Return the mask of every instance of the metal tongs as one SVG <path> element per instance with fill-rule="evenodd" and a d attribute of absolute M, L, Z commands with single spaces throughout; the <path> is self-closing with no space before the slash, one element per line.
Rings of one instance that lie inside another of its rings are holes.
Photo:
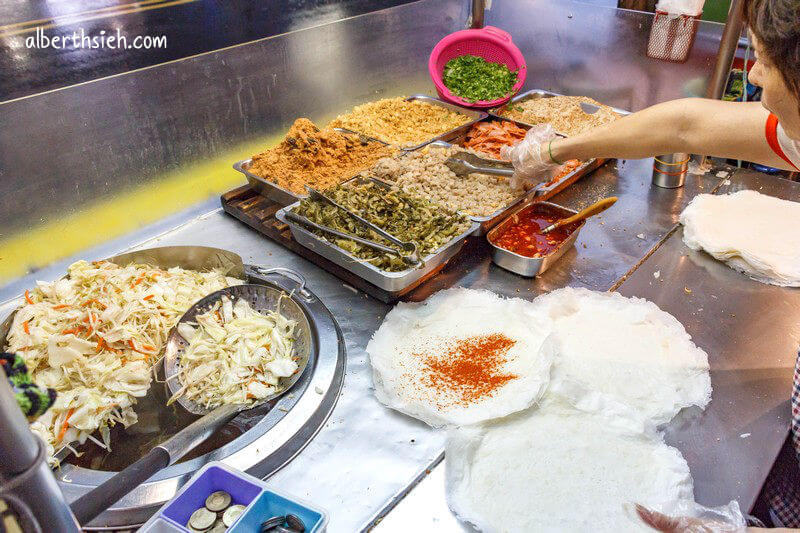
<path fill-rule="evenodd" d="M 306 185 L 310 198 L 325 202 L 343 211 L 361 224 L 402 249 L 404 253 L 378 243 L 352 235 L 343 233 L 329 227 L 315 223 L 305 218 L 287 211 L 287 217 L 303 224 L 307 223 L 316 229 L 354 241 L 384 252 L 396 254 L 405 262 L 412 265 L 417 265 L 421 263 L 418 252 L 416 243 L 400 240 L 376 225 L 363 218 L 322 193 Z"/>
<path fill-rule="evenodd" d="M 472 173 L 477 173 L 509 177 L 513 176 L 514 170 L 510 163 L 504 162 L 500 162 L 483 158 L 467 152 L 462 152 L 452 156 L 444 162 L 457 176 L 465 176 Z"/>

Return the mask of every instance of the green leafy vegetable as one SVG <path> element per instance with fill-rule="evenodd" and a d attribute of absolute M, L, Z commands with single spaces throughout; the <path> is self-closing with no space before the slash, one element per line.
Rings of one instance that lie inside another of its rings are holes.
<path fill-rule="evenodd" d="M 427 256 L 469 228 L 469 220 L 462 214 L 453 212 L 424 198 L 406 193 L 393 186 L 384 187 L 370 181 L 347 183 L 329 189 L 325 192 L 335 201 L 402 240 L 416 242 L 420 257 Z M 296 213 L 322 225 L 334 228 L 342 232 L 375 241 L 397 249 L 395 245 L 366 228 L 339 209 L 326 203 L 306 198 L 295 209 Z M 334 237 L 322 232 L 313 232 L 362 260 L 370 263 L 382 270 L 397 272 L 408 269 L 408 265 L 395 255 L 383 253 L 350 240 Z"/>
<path fill-rule="evenodd" d="M 449 60 L 444 67 L 443 76 L 443 83 L 453 94 L 471 102 L 482 100 L 493 100 L 505 97 L 511 93 L 518 78 L 518 71 L 511 71 L 505 64 L 489 62 L 480 57 L 471 55 L 464 55 Z"/>

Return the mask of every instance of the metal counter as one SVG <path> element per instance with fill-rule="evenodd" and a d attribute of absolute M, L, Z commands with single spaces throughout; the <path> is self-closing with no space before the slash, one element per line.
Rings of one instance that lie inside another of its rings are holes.
<path fill-rule="evenodd" d="M 424 66 L 433 43 L 466 21 L 466 1 L 423 0 L 411 4 L 29 98 L 0 104 L 0 127 L 1 225 L 8 233 L 61 217 L 139 186 L 157 188 L 167 171 L 177 171 L 196 161 L 216 157 L 286 128 L 298 115 L 324 120 L 356 103 L 388 95 L 432 91 Z M 681 320 L 711 357 L 714 400 L 704 415 L 670 427 L 669 438 L 682 450 L 693 470 L 698 501 L 713 504 L 737 498 L 748 508 L 786 433 L 788 387 L 800 325 L 799 293 L 752 282 L 699 254 L 688 254 L 673 229 L 681 210 L 697 193 L 713 191 L 723 181 L 713 174 L 688 176 L 685 188 L 670 190 L 650 188 L 652 160 L 611 162 L 555 198 L 558 203 L 577 210 L 608 194 L 620 197 L 617 206 L 586 224 L 574 248 L 540 278 L 525 279 L 492 265 L 486 243 L 476 238 L 440 275 L 411 294 L 417 301 L 446 286 L 485 288 L 505 295 L 529 298 L 568 285 L 607 291 L 623 280 L 620 292 L 648 297 Z M 198 244 L 229 249 L 241 255 L 246 263 L 294 268 L 305 275 L 311 288 L 337 317 L 347 343 L 348 358 L 343 393 L 324 428 L 292 462 L 269 479 L 277 487 L 325 508 L 331 514 L 330 532 L 349 532 L 369 527 L 411 490 L 410 496 L 386 519 L 386 525 L 417 501 L 415 526 L 425 526 L 426 517 L 444 523 L 453 519 L 444 505 L 443 486 L 425 472 L 441 460 L 445 433 L 380 406 L 371 391 L 371 371 L 363 349 L 390 307 L 362 294 L 218 210 L 199 215 L 196 209 L 190 219 L 174 218 L 149 232 L 169 231 L 140 245 Z M 569 94 L 585 94 L 621 108 L 636 109 L 671 98 L 698 93 L 712 66 L 721 27 L 703 22 L 688 63 L 678 66 L 646 59 L 643 48 L 653 16 L 568 2 L 496 0 L 485 22 L 508 29 L 528 59 L 529 85 Z M 141 232 L 80 254 L 89 260 L 111 255 L 143 239 Z M 0 292 L 3 298 L 33 282 L 33 273 Z M 759 183 L 752 173 L 739 172 L 733 186 Z M 57 278 L 65 266 L 54 263 L 38 276 Z M 795 185 L 779 182 L 780 194 L 797 195 Z M 682 299 L 684 285 L 693 288 L 692 298 Z M 661 283 L 652 283 L 655 269 L 662 269 Z M 0 317 L 12 309 L 13 301 L 0 308 Z M 103 228 L 108 220 L 100 219 L 92 227 Z M 226 165 L 251 153 L 240 153 Z"/>
<path fill-rule="evenodd" d="M 492 265 L 483 239 L 473 239 L 456 262 L 446 267 L 441 275 L 412 294 L 412 299 L 422 299 L 440 287 L 459 286 L 490 289 L 501 294 L 528 298 L 567 285 L 607 290 L 629 274 L 620 291 L 650 298 L 683 321 L 698 344 L 711 355 L 715 396 L 706 415 L 670 432 L 670 438 L 683 452 L 692 467 L 698 501 L 711 504 L 736 498 L 748 507 L 786 433 L 787 419 L 778 419 L 773 413 L 785 407 L 794 352 L 789 346 L 800 330 L 800 292 L 775 288 L 750 281 L 710 260 L 693 262 L 680 255 L 686 252 L 675 233 L 657 247 L 673 229 L 682 208 L 698 193 L 712 191 L 723 181 L 712 173 L 702 176 L 690 175 L 684 188 L 671 190 L 651 188 L 649 180 L 653 160 L 611 162 L 554 199 L 571 208 L 583 207 L 603 196 L 618 195 L 618 205 L 587 223 L 576 244 L 549 272 L 533 280 L 517 276 Z M 371 391 L 371 371 L 363 349 L 390 307 L 345 286 L 341 281 L 217 210 L 142 245 L 147 246 L 198 244 L 226 248 L 241 255 L 246 263 L 295 268 L 305 275 L 311 288 L 337 317 L 347 342 L 348 358 L 343 393 L 326 426 L 292 462 L 269 479 L 275 486 L 321 505 L 331 513 L 330 532 L 353 531 L 369 526 L 397 502 L 442 456 L 444 433 L 381 406 Z M 711 304 L 700 300 L 713 285 L 720 302 L 736 301 L 723 307 L 738 317 L 717 317 Z M 751 327 L 749 313 L 733 310 L 756 301 L 755 295 L 767 302 L 753 307 L 756 328 Z M 759 337 L 753 331 L 769 340 L 772 352 L 749 350 Z M 683 285 L 694 287 L 692 308 L 673 305 L 684 302 Z M 661 269 L 663 282 L 650 284 L 655 267 Z M 753 173 L 739 172 L 733 183 L 755 178 Z M 780 181 L 780 191 L 791 191 L 797 184 Z M 639 269 L 629 273 L 655 247 L 655 251 Z M 722 299 L 730 287 L 742 287 L 741 292 L 729 292 L 730 300 Z M 691 314 L 703 306 L 705 322 Z M 724 354 L 733 346 L 739 350 L 734 358 Z M 738 436 L 751 431 L 749 441 Z M 782 358 L 780 364 L 764 357 Z M 687 264 L 681 270 L 672 263 Z M 730 483 L 731 475 L 742 483 Z M 770 317 L 781 313 L 781 321 Z M 752 335 L 749 345 L 742 341 Z"/>
<path fill-rule="evenodd" d="M 118 227 L 122 219 L 153 223 L 152 213 L 176 213 L 191 197 L 198 201 L 212 194 L 215 185 L 238 182 L 230 164 L 248 157 L 284 132 L 297 116 L 323 122 L 359 103 L 381 97 L 418 93 L 436 94 L 426 69 L 429 52 L 442 36 L 464 27 L 470 3 L 464 0 L 423 0 L 413 3 L 135 71 L 0 104 L 0 240 L 17 237 L 0 264 L 0 272 L 13 269 L 15 277 L 47 267 L 51 263 L 129 232 Z M 717 50 L 721 25 L 702 21 L 689 61 L 679 65 L 648 59 L 644 53 L 652 15 L 564 1 L 526 0 L 495 0 L 485 22 L 508 30 L 527 59 L 529 72 L 526 88 L 537 87 L 567 94 L 584 94 L 632 111 L 668 99 L 702 93 Z M 60 232 L 58 255 L 53 256 L 32 245 L 25 251 L 27 232 L 40 229 Z M 72 217 L 96 207 L 91 222 L 78 227 Z M 132 195 L 148 193 L 149 205 L 122 203 Z M 0 301 L 20 291 L 20 282 L 6 290 L 0 287 Z M 94 239 L 96 226 L 105 229 L 104 239 Z M 0 278 L 0 284 L 18 281 Z"/>
<path fill-rule="evenodd" d="M 676 225 L 634 270 L 624 277 L 616 290 L 624 295 L 646 298 L 674 316 L 684 325 L 696 344 L 708 353 L 711 367 L 712 401 L 705 410 L 686 409 L 665 427 L 666 443 L 678 448 L 686 459 L 694 480 L 695 499 L 706 506 L 719 506 L 736 499 L 744 511 L 750 510 L 788 433 L 790 417 L 789 399 L 796 356 L 800 339 L 800 290 L 762 284 L 734 271 L 705 253 L 691 250 L 682 242 L 682 228 Z M 456 520 L 447 507 L 444 488 L 444 462 L 437 465 L 374 530 L 383 533 L 401 531 L 411 520 L 421 530 L 452 532 L 471 531 Z M 718 193 L 749 189 L 789 200 L 800 201 L 800 184 L 754 172 L 738 170 L 727 180 L 719 183 Z M 648 215 L 664 222 L 669 218 L 674 219 L 694 193 L 691 188 L 663 189 L 649 187 L 648 195 L 653 201 Z M 698 177 L 690 175 L 686 185 L 697 184 Z M 565 193 L 572 196 L 584 194 L 576 188 Z"/>

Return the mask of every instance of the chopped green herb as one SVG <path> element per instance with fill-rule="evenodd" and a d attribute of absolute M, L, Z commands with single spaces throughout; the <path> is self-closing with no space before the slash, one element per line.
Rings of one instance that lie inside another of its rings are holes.
<path fill-rule="evenodd" d="M 480 57 L 471 55 L 464 55 L 449 60 L 444 67 L 443 76 L 443 83 L 453 94 L 471 102 L 482 100 L 493 100 L 505 97 L 511 93 L 517 81 L 518 71 L 511 71 L 505 64 L 489 62 Z"/>

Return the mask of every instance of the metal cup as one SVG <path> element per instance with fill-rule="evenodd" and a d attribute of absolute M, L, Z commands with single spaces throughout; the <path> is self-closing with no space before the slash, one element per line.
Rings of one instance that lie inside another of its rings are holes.
<path fill-rule="evenodd" d="M 656 186 L 664 188 L 678 188 L 683 186 L 684 184 L 690 158 L 690 154 L 684 153 L 673 153 L 664 155 L 656 156 L 654 162 L 652 183 Z"/>

